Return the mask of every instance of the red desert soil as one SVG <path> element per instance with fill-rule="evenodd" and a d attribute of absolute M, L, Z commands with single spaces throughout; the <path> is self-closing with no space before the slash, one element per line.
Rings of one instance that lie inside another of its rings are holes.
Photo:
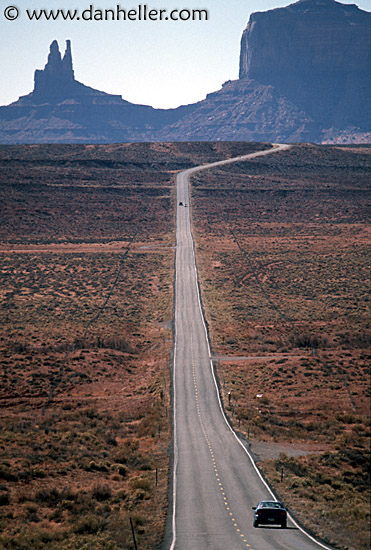
<path fill-rule="evenodd" d="M 133 546 L 129 517 L 133 522 L 140 550 L 152 550 L 160 545 L 166 517 L 171 431 L 170 399 L 175 212 L 174 175 L 181 169 L 266 148 L 268 144 L 210 143 L 0 146 L 0 198 L 2 222 L 0 230 L 1 318 L 0 455 L 0 549 L 127 550 Z M 367 210 L 370 148 L 300 145 L 280 154 L 203 173 L 194 178 L 192 188 L 193 221 L 203 300 L 214 354 L 224 358 L 215 364 L 227 413 L 236 430 L 249 441 L 263 471 L 292 512 L 314 532 L 342 548 L 361 550 L 369 549 L 369 413 L 368 252 L 370 240 Z"/>
<path fill-rule="evenodd" d="M 324 147 L 299 144 L 286 152 L 199 173 L 192 180 L 192 210 L 202 297 L 223 401 L 231 423 L 251 445 L 259 465 L 279 496 L 302 523 L 319 536 L 340 548 L 369 550 L 370 490 L 370 414 L 369 249 L 370 245 L 369 200 L 370 147 Z"/>
<path fill-rule="evenodd" d="M 174 198 L 174 175 L 179 169 L 260 149 L 261 144 L 181 144 L 118 144 L 98 146 L 49 145 L 0 147 L 1 226 L 0 230 L 1 322 L 0 414 L 2 429 L 0 433 L 0 548 L 64 550 L 132 549 L 133 544 L 129 517 L 132 521 L 140 550 L 153 550 L 161 543 L 166 518 L 171 432 L 170 417 L 170 369 L 171 365 L 175 203 Z"/>

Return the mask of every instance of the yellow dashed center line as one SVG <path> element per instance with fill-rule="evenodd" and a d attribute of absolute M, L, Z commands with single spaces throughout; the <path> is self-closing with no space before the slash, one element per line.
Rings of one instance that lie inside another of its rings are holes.
<path fill-rule="evenodd" d="M 245 545 L 249 549 L 253 550 L 251 546 L 248 544 L 244 534 L 241 531 L 236 520 L 233 516 L 233 514 L 230 510 L 230 507 L 220 479 L 213 449 L 208 438 L 202 419 L 201 413 L 199 405 L 198 392 L 196 377 L 195 368 L 194 364 L 192 364 L 192 370 L 196 400 L 197 413 L 203 434 L 205 440 L 209 449 L 211 460 L 219 486 L 222 495 L 224 500 L 224 505 L 225 505 L 234 527 L 236 528 L 236 533 L 242 538 Z"/>

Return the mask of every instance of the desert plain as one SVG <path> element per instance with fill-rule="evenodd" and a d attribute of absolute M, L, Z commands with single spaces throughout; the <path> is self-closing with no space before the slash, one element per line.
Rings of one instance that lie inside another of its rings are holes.
<path fill-rule="evenodd" d="M 268 143 L 220 142 L 0 146 L 1 227 L 0 232 L 1 283 L 1 316 L 0 549 L 132 549 L 132 524 L 140 550 L 160 549 L 167 515 L 172 436 L 171 426 L 175 227 L 175 175 L 182 169 L 271 147 Z M 191 180 L 191 211 L 201 295 L 220 392 L 229 421 L 254 454 L 261 471 L 298 521 L 317 536 L 340 549 L 361 550 L 369 549 L 370 489 L 369 255 L 370 233 L 368 203 L 371 148 L 367 146 L 323 146 L 298 143 L 285 152 L 201 172 Z"/>

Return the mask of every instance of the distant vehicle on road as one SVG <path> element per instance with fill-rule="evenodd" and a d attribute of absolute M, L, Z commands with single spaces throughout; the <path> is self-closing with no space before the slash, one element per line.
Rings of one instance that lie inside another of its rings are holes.
<path fill-rule="evenodd" d="M 254 517 L 253 526 L 258 527 L 261 525 L 280 525 L 282 529 L 287 527 L 287 510 L 281 502 L 277 501 L 260 501 L 257 507 L 253 507 L 254 513 Z"/>
<path fill-rule="evenodd" d="M 179 206 L 183 206 L 183 202 L 181 200 L 179 203 Z"/>

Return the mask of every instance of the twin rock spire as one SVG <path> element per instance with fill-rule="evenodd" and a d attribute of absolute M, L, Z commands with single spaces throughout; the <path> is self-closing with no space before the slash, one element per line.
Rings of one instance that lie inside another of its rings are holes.
<path fill-rule="evenodd" d="M 61 56 L 57 42 L 55 39 L 51 44 L 47 63 L 43 70 L 36 70 L 34 80 L 35 84 L 33 93 L 36 95 L 60 96 L 64 95 L 66 91 L 74 85 L 75 81 L 72 62 L 71 45 L 70 39 L 66 41 L 66 49 L 63 59 Z"/>

